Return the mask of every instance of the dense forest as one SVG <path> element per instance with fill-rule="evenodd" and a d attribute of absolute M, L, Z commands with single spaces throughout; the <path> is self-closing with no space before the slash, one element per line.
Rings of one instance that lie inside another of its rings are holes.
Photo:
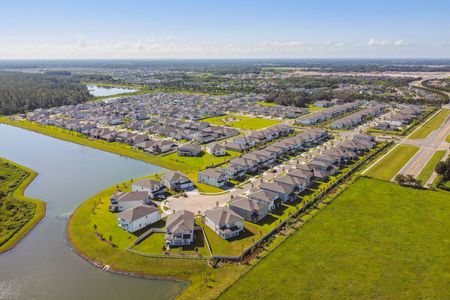
<path fill-rule="evenodd" d="M 62 74 L 54 73 L 42 74 L 14 72 L 0 72 L 0 115 L 8 115 L 18 113 L 22 113 L 33 110 L 37 108 L 48 108 L 61 105 L 76 104 L 85 101 L 91 97 L 86 86 L 82 85 L 79 79 L 73 76 L 69 73 Z"/>

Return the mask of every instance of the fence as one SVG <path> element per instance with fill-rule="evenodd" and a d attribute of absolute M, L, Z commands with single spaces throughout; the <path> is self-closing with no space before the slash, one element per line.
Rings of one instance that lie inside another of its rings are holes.
<path fill-rule="evenodd" d="M 283 221 L 273 229 L 262 237 L 257 241 L 250 246 L 245 249 L 239 256 L 221 256 L 213 255 L 212 258 L 222 260 L 242 261 L 244 257 L 250 254 L 271 236 L 276 233 L 280 231 L 289 221 L 296 218 L 303 213 L 313 205 L 319 203 L 318 201 L 329 192 L 355 172 L 358 168 L 369 160 L 392 144 L 392 142 L 389 142 L 381 147 L 351 168 L 349 171 L 344 174 L 334 182 L 310 200 L 304 205 Z"/>

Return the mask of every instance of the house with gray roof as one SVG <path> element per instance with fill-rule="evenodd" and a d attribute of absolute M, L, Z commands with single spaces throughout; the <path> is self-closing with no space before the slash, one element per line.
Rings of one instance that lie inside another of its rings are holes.
<path fill-rule="evenodd" d="M 194 232 L 195 228 L 194 219 L 194 213 L 185 210 L 181 210 L 173 214 L 168 215 L 166 223 L 165 246 L 178 246 L 189 245 L 193 243 L 194 239 Z"/>
<path fill-rule="evenodd" d="M 203 219 L 204 224 L 210 228 L 223 239 L 229 239 L 238 236 L 244 228 L 244 219 L 239 215 L 227 207 L 218 207 L 205 211 Z"/>
<path fill-rule="evenodd" d="M 123 229 L 129 232 L 135 232 L 148 226 L 160 220 L 161 219 L 159 210 L 156 207 L 147 205 L 140 205 L 135 207 L 127 209 L 119 214 L 117 220 L 117 225 Z"/>
<path fill-rule="evenodd" d="M 110 198 L 110 205 L 109 207 L 110 211 L 122 211 L 142 204 L 146 204 L 151 203 L 149 193 L 146 191 L 132 191 L 130 192 L 117 192 L 113 194 Z"/>
<path fill-rule="evenodd" d="M 178 147 L 178 155 L 181 156 L 185 156 L 192 157 L 200 155 L 200 154 L 202 151 L 201 145 L 197 144 L 189 143 Z"/>
<path fill-rule="evenodd" d="M 161 179 L 161 183 L 165 186 L 171 190 L 178 191 L 184 191 L 191 190 L 194 188 L 194 184 L 192 182 L 187 176 L 182 173 L 178 171 L 170 171 L 162 175 Z"/>
<path fill-rule="evenodd" d="M 202 171 L 198 172 L 198 182 L 213 186 L 218 187 L 220 188 L 225 186 L 227 183 L 227 176 L 223 173 L 216 169 L 207 169 Z"/>
<path fill-rule="evenodd" d="M 268 191 L 270 192 L 277 193 L 280 200 L 284 202 L 286 202 L 290 200 L 292 195 L 294 192 L 294 188 L 293 186 L 275 182 L 264 182 L 258 187 L 262 190 Z"/>
<path fill-rule="evenodd" d="M 131 188 L 132 191 L 144 191 L 148 192 L 149 196 L 153 198 L 157 195 L 163 193 L 165 188 L 163 184 L 159 181 L 153 179 L 147 178 L 137 181 L 132 183 Z"/>
<path fill-rule="evenodd" d="M 236 197 L 227 205 L 230 209 L 242 217 L 246 220 L 251 222 L 256 223 L 266 217 L 269 211 L 269 207 L 267 203 L 262 202 L 253 200 L 246 197 Z"/>

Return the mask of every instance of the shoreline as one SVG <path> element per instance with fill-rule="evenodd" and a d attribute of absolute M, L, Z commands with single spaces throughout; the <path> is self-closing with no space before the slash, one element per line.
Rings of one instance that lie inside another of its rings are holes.
<path fill-rule="evenodd" d="M 35 178 L 37 177 L 38 173 L 24 166 L 18 164 L 5 158 L 1 159 L 13 165 L 18 168 L 25 170 L 29 174 L 19 185 L 12 194 L 14 198 L 23 201 L 27 201 L 35 204 L 36 206 L 35 211 L 33 217 L 10 238 L 4 244 L 0 246 L 0 255 L 12 250 L 16 246 L 39 224 L 46 215 L 46 202 L 41 200 L 32 198 L 25 196 L 25 191 Z"/>
<path fill-rule="evenodd" d="M 67 222 L 66 230 L 65 230 L 68 243 L 71 251 L 88 263 L 92 266 L 100 270 L 114 274 L 134 278 L 150 280 L 168 281 L 175 282 L 183 283 L 184 287 L 171 299 L 177 298 L 180 295 L 191 285 L 191 281 L 169 276 L 163 276 L 151 275 L 147 273 L 143 272 L 138 272 L 126 271 L 118 269 L 113 268 L 109 265 L 104 265 L 95 259 L 90 257 L 77 248 L 73 241 L 72 237 L 69 232 L 70 223 L 72 222 L 73 212 L 69 218 Z M 74 209 L 74 213 L 76 211 L 78 207 Z M 107 270 L 103 267 L 108 266 Z M 84 203 L 83 201 L 79 206 Z"/>
<path fill-rule="evenodd" d="M 141 161 L 167 169 L 176 170 L 176 166 L 166 162 L 159 160 L 159 156 L 152 156 L 140 151 L 129 149 L 121 145 L 99 140 L 90 139 L 78 133 L 71 133 L 67 130 L 51 126 L 47 126 L 34 123 L 27 121 L 19 121 L 10 119 L 8 116 L 0 116 L 0 124 L 8 125 L 35 132 L 41 134 L 61 140 L 107 152 L 119 155 L 125 157 Z"/>

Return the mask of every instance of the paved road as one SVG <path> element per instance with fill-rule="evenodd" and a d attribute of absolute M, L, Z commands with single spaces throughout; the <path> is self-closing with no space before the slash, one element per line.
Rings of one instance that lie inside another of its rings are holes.
<path fill-rule="evenodd" d="M 249 182 L 240 188 L 233 188 L 226 193 L 209 195 L 194 193 L 188 194 L 187 197 L 179 196 L 181 197 L 169 197 L 163 204 L 169 209 L 164 213 L 169 214 L 173 211 L 187 210 L 196 214 L 200 212 L 200 215 L 207 210 L 219 206 L 223 206 L 234 197 L 247 194 L 258 186 L 264 181 L 268 181 L 280 175 L 285 171 L 298 164 L 304 163 L 316 156 L 326 149 L 330 149 L 334 143 L 335 144 L 346 139 L 338 135 L 336 138 L 309 150 L 308 152 L 301 153 L 300 155 L 261 174 L 261 177 L 255 178 L 256 177 L 251 178 Z M 353 133 L 356 134 L 357 130 Z"/>
<path fill-rule="evenodd" d="M 450 144 L 445 141 L 446 137 L 450 134 L 450 114 L 443 123 L 440 128 L 434 131 L 425 139 L 419 140 L 404 139 L 401 143 L 406 144 L 415 145 L 421 148 L 412 158 L 399 172 L 399 173 L 407 175 L 412 175 L 416 178 L 434 154 L 436 150 L 448 150 L 450 145 Z"/>

